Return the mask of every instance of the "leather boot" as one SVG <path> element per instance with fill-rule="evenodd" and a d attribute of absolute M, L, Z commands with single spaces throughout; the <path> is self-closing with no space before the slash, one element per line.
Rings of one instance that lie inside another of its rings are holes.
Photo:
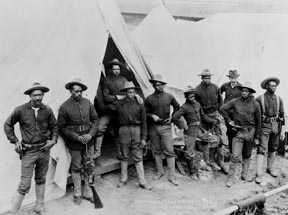
<path fill-rule="evenodd" d="M 256 175 L 255 182 L 258 184 L 262 183 L 262 173 L 263 167 L 264 155 L 260 154 L 257 154 L 256 169 Z"/>
<path fill-rule="evenodd" d="M 36 204 L 34 209 L 34 213 L 35 212 L 40 215 L 45 214 L 44 202 L 45 192 L 45 184 L 43 184 L 37 185 L 37 183 L 35 188 L 36 190 Z"/>
<path fill-rule="evenodd" d="M 155 161 L 156 169 L 156 173 L 153 178 L 153 180 L 158 180 L 163 177 L 164 173 L 163 163 L 162 159 L 162 155 L 160 154 L 156 154 L 155 152 Z"/>
<path fill-rule="evenodd" d="M 23 194 L 21 194 L 17 192 L 13 198 L 12 202 L 12 206 L 10 210 L 11 214 L 19 214 L 20 209 L 24 198 L 26 196 Z"/>
<path fill-rule="evenodd" d="M 85 176 L 84 183 L 83 195 L 83 199 L 85 199 L 91 202 L 92 203 L 94 203 L 92 190 L 91 189 L 89 184 L 89 180 L 88 176 Z"/>
<path fill-rule="evenodd" d="M 77 205 L 80 205 L 82 200 L 81 197 L 81 177 L 80 173 L 76 172 L 78 173 L 72 172 L 72 177 L 74 185 L 74 198 L 73 202 Z"/>
<path fill-rule="evenodd" d="M 221 168 L 215 161 L 216 154 L 217 152 L 217 148 L 215 147 L 211 148 L 210 147 L 209 154 L 209 161 L 210 165 L 213 169 L 213 170 L 217 171 L 221 170 Z"/>
<path fill-rule="evenodd" d="M 151 190 L 152 188 L 152 186 L 148 185 L 145 179 L 144 168 L 143 166 L 143 162 L 142 161 L 140 162 L 135 163 L 135 167 L 137 172 L 139 184 L 140 187 L 147 190 Z"/>
<path fill-rule="evenodd" d="M 227 180 L 225 185 L 228 187 L 230 187 L 234 184 L 235 180 L 235 175 L 236 171 L 237 163 L 231 161 L 229 168 L 229 171 Z"/>
<path fill-rule="evenodd" d="M 272 177 L 276 177 L 278 176 L 278 172 L 275 168 L 274 166 L 276 157 L 276 152 L 268 152 L 267 165 L 267 171 Z"/>
<path fill-rule="evenodd" d="M 246 159 L 243 159 L 242 164 L 242 170 L 241 179 L 248 182 L 251 182 L 253 179 L 249 173 L 250 159 L 250 158 Z"/>
<path fill-rule="evenodd" d="M 119 188 L 120 188 L 126 185 L 127 184 L 128 176 L 128 161 L 121 161 L 120 166 L 121 164 L 121 172 L 120 181 L 117 186 Z"/>
<path fill-rule="evenodd" d="M 174 185 L 174 186 L 178 186 L 178 183 L 176 179 L 175 172 L 175 157 L 167 157 L 168 174 L 168 181 Z"/>
<path fill-rule="evenodd" d="M 191 173 L 190 178 L 193 180 L 197 181 L 199 180 L 198 175 L 200 164 L 200 159 L 199 159 L 195 156 L 194 158 L 190 158 L 188 162 L 189 162 L 190 169 Z"/>
<path fill-rule="evenodd" d="M 101 155 L 101 148 L 103 140 L 104 135 L 103 137 L 103 135 L 96 137 L 94 147 L 94 152 L 93 159 L 96 159 L 100 157 Z"/>

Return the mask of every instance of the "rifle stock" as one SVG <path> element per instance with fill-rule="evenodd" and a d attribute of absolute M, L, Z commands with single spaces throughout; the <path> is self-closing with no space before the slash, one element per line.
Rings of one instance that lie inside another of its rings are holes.
<path fill-rule="evenodd" d="M 92 191 L 93 195 L 94 205 L 95 209 L 103 208 L 103 204 L 97 192 L 96 191 L 94 183 L 93 184 L 89 183 L 89 185 Z"/>

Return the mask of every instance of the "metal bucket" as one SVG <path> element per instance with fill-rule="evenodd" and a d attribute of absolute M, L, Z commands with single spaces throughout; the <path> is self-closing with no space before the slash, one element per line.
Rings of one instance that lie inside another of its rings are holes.
<path fill-rule="evenodd" d="M 209 171 L 203 170 L 200 169 L 198 173 L 198 176 L 199 180 L 209 182 L 210 180 L 211 182 L 214 176 L 213 171 Z"/>

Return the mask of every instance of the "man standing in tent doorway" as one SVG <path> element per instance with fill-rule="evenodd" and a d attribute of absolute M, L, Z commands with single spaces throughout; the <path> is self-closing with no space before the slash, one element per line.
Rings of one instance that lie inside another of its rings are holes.
<path fill-rule="evenodd" d="M 237 87 L 241 90 L 241 97 L 232 100 L 223 105 L 220 110 L 222 114 L 225 119 L 237 132 L 232 142 L 232 153 L 228 177 L 226 182 L 226 186 L 230 187 L 234 184 L 235 180 L 236 173 L 239 166 L 242 161 L 242 168 L 241 179 L 250 183 L 253 179 L 249 173 L 250 158 L 251 158 L 253 146 L 253 141 L 255 145 L 259 144 L 260 133 L 261 125 L 261 113 L 260 106 L 254 98 L 252 94 L 256 92 L 252 87 L 250 82 L 247 82 L 242 85 Z M 230 112 L 233 111 L 233 119 L 230 118 Z"/>
<path fill-rule="evenodd" d="M 93 195 L 89 185 L 89 181 L 88 168 L 93 168 L 94 166 L 93 156 L 94 152 L 94 137 L 97 131 L 98 119 L 95 109 L 91 102 L 87 99 L 82 97 L 82 92 L 87 90 L 87 86 L 83 84 L 80 78 L 75 78 L 73 81 L 69 82 L 64 87 L 71 92 L 71 97 L 64 102 L 60 107 L 58 114 L 59 133 L 63 136 L 71 156 L 71 173 L 74 185 L 74 203 L 78 205 L 81 204 L 82 197 L 81 180 L 81 172 L 84 172 L 84 183 L 83 198 L 93 203 Z M 88 161 L 91 165 L 87 165 Z"/>
<path fill-rule="evenodd" d="M 220 90 L 221 94 L 225 93 L 224 104 L 233 99 L 241 96 L 241 92 L 239 88 L 236 86 L 240 86 L 241 85 L 237 80 L 240 75 L 239 75 L 237 70 L 229 70 L 229 74 L 226 76 L 229 78 L 229 82 L 224 83 L 220 88 Z M 227 132 L 226 132 L 228 139 L 230 152 L 232 152 L 232 140 L 236 133 L 229 124 L 225 121 L 227 129 Z M 233 113 L 230 113 L 231 116 L 230 117 L 232 118 Z"/>
<path fill-rule="evenodd" d="M 267 89 L 265 93 L 256 98 L 256 101 L 260 104 L 262 115 L 262 125 L 261 130 L 260 143 L 257 149 L 257 162 L 256 175 L 255 182 L 260 184 L 262 181 L 262 171 L 264 158 L 268 151 L 267 162 L 267 171 L 271 176 L 276 177 L 278 176 L 278 173 L 274 166 L 279 142 L 279 135 L 281 140 L 284 140 L 285 136 L 285 133 L 282 127 L 285 123 L 284 107 L 282 99 L 277 95 L 275 93 L 276 89 L 280 82 L 280 80 L 276 77 L 269 77 L 262 81 L 261 86 L 263 89 Z"/>
<path fill-rule="evenodd" d="M 226 128 L 225 125 L 224 120 L 220 119 L 223 117 L 219 114 L 219 110 L 223 103 L 223 100 L 221 95 L 220 90 L 216 84 L 211 83 L 211 76 L 213 75 L 208 69 L 204 69 L 200 75 L 202 80 L 202 81 L 195 89 L 195 97 L 202 107 L 205 114 L 209 117 L 218 121 L 218 123 L 211 128 L 211 125 L 206 123 L 202 123 L 205 130 L 211 130 L 218 136 L 220 141 L 219 146 L 212 147 L 210 150 L 210 163 L 211 167 L 215 170 L 221 170 L 227 174 L 228 170 L 224 163 L 224 157 L 219 152 L 218 154 L 220 158 L 218 159 L 219 166 L 216 162 L 216 158 L 217 150 L 222 152 L 222 144 L 228 142 L 226 135 L 223 135 L 222 128 Z"/>
<path fill-rule="evenodd" d="M 155 160 L 157 173 L 152 179 L 156 180 L 160 179 L 164 174 L 162 159 L 163 150 L 167 158 L 168 172 L 168 181 L 172 183 L 173 185 L 178 186 L 178 183 L 175 176 L 175 154 L 174 150 L 172 133 L 171 129 L 170 110 L 170 106 L 173 106 L 174 112 L 178 110 L 180 106 L 173 95 L 166 93 L 163 89 L 165 84 L 167 83 L 162 80 L 162 76 L 157 74 L 154 78 L 149 80 L 152 84 L 155 90 L 155 92 L 147 97 L 145 103 L 148 120 L 150 120 L 150 126 L 149 130 L 151 146 L 153 151 L 155 154 Z"/>
<path fill-rule="evenodd" d="M 147 132 L 146 115 L 146 111 L 144 105 L 138 103 L 135 97 L 135 90 L 136 88 L 133 82 L 125 82 L 124 88 L 121 91 L 126 93 L 126 98 L 120 101 L 116 101 L 115 105 L 110 106 L 117 116 L 118 121 L 120 126 L 119 131 L 120 148 L 122 153 L 121 162 L 121 177 L 117 188 L 120 188 L 127 184 L 128 178 L 128 164 L 130 157 L 130 152 L 135 163 L 136 170 L 138 176 L 139 186 L 144 189 L 150 190 L 153 188 L 146 183 L 144 172 L 143 161 L 143 148 L 146 144 Z"/>
<path fill-rule="evenodd" d="M 57 143 L 58 134 L 57 123 L 56 119 L 51 108 L 42 103 L 43 95 L 50 90 L 39 83 L 34 83 L 31 88 L 27 89 L 23 94 L 31 96 L 29 102 L 15 108 L 4 124 L 4 130 L 7 137 L 10 142 L 15 145 L 15 151 L 20 154 L 21 164 L 21 180 L 18 187 L 16 195 L 14 196 L 11 210 L 12 214 L 18 214 L 23 200 L 26 194 L 29 192 L 34 168 L 35 170 L 35 176 L 36 204 L 34 210 L 37 214 L 44 214 L 44 204 L 45 188 L 46 176 L 49 165 L 50 151 L 51 147 Z M 19 122 L 22 139 L 21 142 L 16 136 L 14 130 L 14 125 Z"/>

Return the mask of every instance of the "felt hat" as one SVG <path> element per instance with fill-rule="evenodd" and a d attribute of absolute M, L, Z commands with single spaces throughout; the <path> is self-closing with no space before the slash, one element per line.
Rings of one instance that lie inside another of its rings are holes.
<path fill-rule="evenodd" d="M 149 79 L 150 83 L 152 83 L 152 84 L 156 82 L 162 83 L 163 85 L 167 84 L 167 83 L 163 81 L 163 77 L 159 74 L 155 74 L 155 76 L 151 79 Z"/>
<path fill-rule="evenodd" d="M 121 88 L 121 92 L 123 92 L 129 89 L 137 89 L 140 87 L 136 87 L 132 81 L 128 82 L 130 81 L 126 81 L 124 84 L 124 86 L 122 90 Z"/>
<path fill-rule="evenodd" d="M 253 88 L 251 82 L 247 82 L 249 81 L 245 82 L 244 83 L 244 84 L 237 86 L 241 91 L 243 88 L 247 88 L 250 92 L 251 93 L 256 93 L 256 92 Z"/>
<path fill-rule="evenodd" d="M 116 58 L 115 58 L 112 60 L 107 62 L 107 64 L 110 68 L 114 65 L 117 65 L 121 67 L 125 67 L 125 65 Z"/>
<path fill-rule="evenodd" d="M 240 76 L 240 73 L 239 75 L 237 70 L 229 70 L 229 72 L 227 76 L 227 77 L 236 78 Z"/>
<path fill-rule="evenodd" d="M 190 85 L 186 87 L 184 91 L 185 96 L 186 95 L 191 94 L 195 94 L 195 89 L 191 86 Z"/>
<path fill-rule="evenodd" d="M 72 79 L 74 80 L 65 84 L 65 88 L 68 90 L 70 90 L 71 86 L 76 85 L 82 86 L 81 87 L 83 91 L 87 90 L 87 86 L 84 84 L 83 83 L 81 79 L 76 77 L 77 78 Z"/>
<path fill-rule="evenodd" d="M 197 76 L 203 76 L 201 77 L 206 76 L 211 76 L 214 74 L 212 73 L 207 69 L 203 69 L 202 73 Z"/>
<path fill-rule="evenodd" d="M 261 82 L 261 88 L 266 89 L 266 86 L 268 82 L 272 81 L 276 82 L 277 87 L 278 86 L 280 82 L 280 79 L 276 77 L 269 77 L 267 78 Z"/>
<path fill-rule="evenodd" d="M 36 82 L 34 83 L 33 83 L 31 87 L 24 92 L 24 94 L 29 95 L 30 95 L 32 91 L 37 90 L 41 90 L 45 93 L 49 91 L 49 88 L 46 87 L 41 85 L 40 83 Z"/>

